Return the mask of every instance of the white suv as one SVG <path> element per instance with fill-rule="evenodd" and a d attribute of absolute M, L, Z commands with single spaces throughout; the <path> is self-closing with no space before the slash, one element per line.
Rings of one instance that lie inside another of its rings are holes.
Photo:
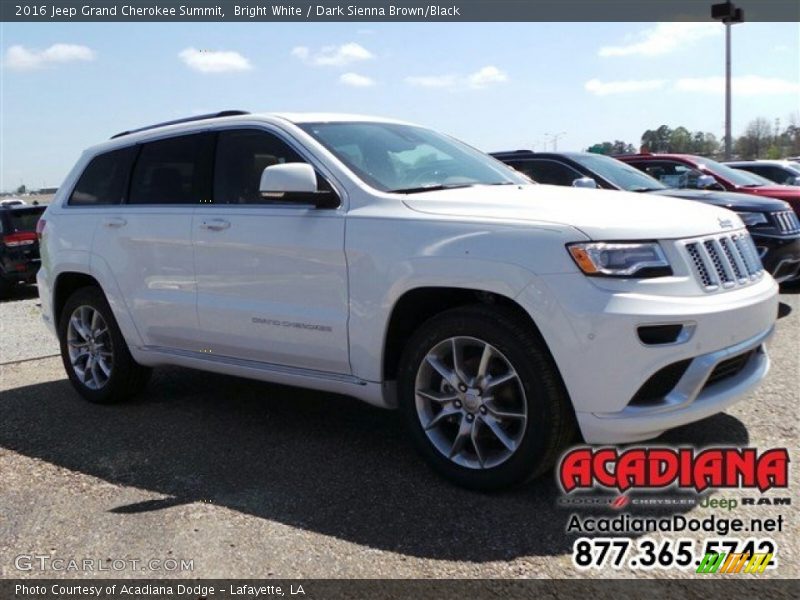
<path fill-rule="evenodd" d="M 777 316 L 777 285 L 763 270 L 747 231 L 736 214 L 700 203 L 624 193 L 536 185 L 503 164 L 451 138 L 420 127 L 384 119 L 323 114 L 254 114 L 227 112 L 125 132 L 85 152 L 47 210 L 41 226 L 43 267 L 37 275 L 44 317 L 59 338 L 66 371 L 77 391 L 91 402 L 120 401 L 142 390 L 151 366 L 170 364 L 351 395 L 380 407 L 400 408 L 423 455 L 444 475 L 465 486 L 491 488 L 517 483 L 547 470 L 579 431 L 588 443 L 619 443 L 653 438 L 668 429 L 717 413 L 758 384 L 769 368 L 764 346 Z"/>

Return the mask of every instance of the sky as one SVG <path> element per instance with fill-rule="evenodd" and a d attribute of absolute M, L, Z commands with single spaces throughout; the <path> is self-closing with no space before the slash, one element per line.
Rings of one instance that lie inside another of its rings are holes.
<path fill-rule="evenodd" d="M 618 139 L 638 145 L 642 131 L 664 124 L 711 132 L 722 138 L 724 123 L 724 26 L 712 23 L 41 23 L 0 24 L 0 189 L 57 187 L 84 149 L 125 129 L 217 110 L 345 112 L 393 117 L 425 125 L 450 134 L 486 151 L 528 148 L 551 150 L 555 136 L 559 150 L 580 150 L 598 142 Z M 744 23 L 733 27 L 733 131 L 736 136 L 756 117 L 779 118 L 783 127 L 800 111 L 800 23 Z"/>

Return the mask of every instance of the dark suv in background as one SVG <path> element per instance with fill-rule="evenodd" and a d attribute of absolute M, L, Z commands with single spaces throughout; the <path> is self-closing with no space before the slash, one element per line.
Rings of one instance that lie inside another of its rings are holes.
<path fill-rule="evenodd" d="M 773 182 L 783 185 L 800 186 L 800 163 L 787 160 L 753 160 L 749 161 L 731 161 L 723 163 L 735 169 L 747 171 L 753 173 Z"/>
<path fill-rule="evenodd" d="M 720 191 L 669 187 L 643 172 L 618 160 L 604 155 L 574 152 L 562 153 L 537 153 L 526 150 L 492 153 L 495 157 L 523 173 L 538 183 L 565 186 L 591 187 L 661 195 L 698 201 L 723 207 L 737 212 L 748 228 L 766 269 L 780 282 L 800 278 L 800 222 L 787 203 L 780 200 Z"/>
<path fill-rule="evenodd" d="M 708 158 L 693 155 L 677 154 L 636 154 L 614 156 L 619 160 L 629 164 L 672 187 L 685 187 L 706 188 L 710 187 L 762 197 L 776 198 L 788 202 L 797 215 L 800 216 L 800 188 L 777 184 L 756 174 L 736 169 Z"/>
<path fill-rule="evenodd" d="M 8 295 L 15 284 L 22 283 L 33 283 L 40 265 L 39 245 L 37 235 L 37 224 L 46 207 L 44 206 L 12 205 L 10 206 L 0 206 L 0 297 Z"/>

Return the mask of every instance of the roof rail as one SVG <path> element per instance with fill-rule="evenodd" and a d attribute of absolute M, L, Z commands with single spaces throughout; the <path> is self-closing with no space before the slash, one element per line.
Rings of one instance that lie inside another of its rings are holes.
<path fill-rule="evenodd" d="M 140 132 L 160 127 L 202 120 L 225 117 L 251 114 L 247 111 L 237 110 L 226 110 L 215 113 L 211 113 L 193 116 L 159 123 L 135 129 L 123 131 L 112 136 L 110 139 L 114 139 L 131 134 Z"/>

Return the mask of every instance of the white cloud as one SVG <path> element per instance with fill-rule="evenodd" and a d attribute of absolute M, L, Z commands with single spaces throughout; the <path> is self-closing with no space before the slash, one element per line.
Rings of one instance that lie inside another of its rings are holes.
<path fill-rule="evenodd" d="M 252 67 L 248 59 L 237 52 L 233 51 L 221 51 L 199 50 L 193 47 L 189 47 L 180 52 L 178 56 L 188 67 L 196 71 L 204 73 L 216 73 L 242 71 L 250 70 Z"/>
<path fill-rule="evenodd" d="M 351 72 L 340 75 L 339 79 L 340 83 L 353 87 L 371 87 L 375 85 L 374 80 L 366 76 Z"/>
<path fill-rule="evenodd" d="M 745 75 L 731 78 L 732 94 L 746 96 L 786 94 L 800 94 L 800 81 L 793 81 L 777 78 L 762 77 L 754 75 Z M 724 93 L 724 78 L 720 76 L 702 78 L 685 78 L 679 79 L 675 82 L 674 89 L 679 91 L 709 93 Z"/>
<path fill-rule="evenodd" d="M 454 89 L 455 88 L 465 88 L 482 89 L 494 84 L 503 83 L 509 80 L 506 73 L 495 66 L 485 66 L 474 72 L 464 77 L 453 74 L 430 75 L 420 76 L 409 76 L 403 80 L 409 85 L 417 87 Z"/>
<path fill-rule="evenodd" d="M 600 57 L 631 56 L 644 56 L 648 57 L 664 55 L 704 38 L 720 35 L 723 29 L 721 25 L 713 23 L 671 22 L 658 24 L 653 28 L 647 29 L 633 36 L 628 36 L 628 43 L 623 45 L 601 47 L 598 53 Z"/>
<path fill-rule="evenodd" d="M 584 86 L 587 91 L 599 96 L 614 94 L 631 93 L 658 90 L 664 87 L 667 81 L 662 79 L 654 80 L 631 80 L 603 82 L 598 79 L 593 79 L 586 82 Z"/>
<path fill-rule="evenodd" d="M 82 45 L 58 43 L 52 45 L 44 50 L 32 50 L 20 45 L 14 45 L 9 47 L 6 52 L 4 64 L 7 68 L 17 70 L 31 70 L 57 64 L 79 61 L 91 61 L 96 57 L 93 50 L 86 46 Z"/>
<path fill-rule="evenodd" d="M 506 82 L 508 79 L 507 74 L 496 67 L 489 65 L 491 66 L 486 66 L 471 74 L 467 77 L 467 81 L 470 86 L 474 88 L 483 88 L 493 84 Z"/>
<path fill-rule="evenodd" d="M 326 46 L 313 53 L 307 46 L 298 46 L 292 49 L 291 55 L 312 66 L 323 66 L 342 67 L 357 62 L 373 59 L 374 55 L 368 50 L 359 44 L 354 42 L 350 42 L 339 46 Z"/>

